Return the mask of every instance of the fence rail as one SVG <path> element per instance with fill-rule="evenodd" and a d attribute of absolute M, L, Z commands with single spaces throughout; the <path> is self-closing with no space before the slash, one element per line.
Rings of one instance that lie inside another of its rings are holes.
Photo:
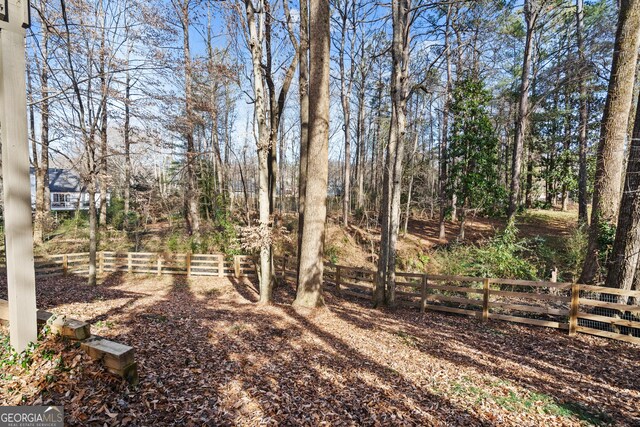
<path fill-rule="evenodd" d="M 640 344 L 640 292 L 571 283 L 472 277 L 396 272 L 396 299 L 399 305 L 417 307 L 422 311 L 431 310 L 469 316 L 485 321 L 499 320 L 566 330 L 569 334 L 584 333 L 633 343 Z M 333 287 L 338 295 L 347 295 L 364 299 L 372 299 L 376 275 L 375 271 L 334 264 L 325 264 L 325 284 Z M 279 257 L 276 261 L 276 272 L 280 278 L 295 279 L 295 262 Z"/>
<path fill-rule="evenodd" d="M 106 273 L 119 272 L 164 275 L 210 276 L 219 277 L 257 277 L 254 260 L 250 256 L 238 255 L 227 257 L 221 254 L 161 253 L 122 252 L 98 252 L 96 262 L 99 273 Z M 66 254 L 43 256 L 34 257 L 35 272 L 37 277 L 73 274 L 87 274 L 89 266 L 89 253 Z"/>
<path fill-rule="evenodd" d="M 484 321 L 499 320 L 567 330 L 569 334 L 584 333 L 632 343 L 640 344 L 640 292 L 571 283 L 503 279 L 396 272 L 396 300 L 400 305 L 418 307 L 422 312 L 430 310 L 470 316 Z M 97 265 L 99 273 L 123 272 L 161 275 L 166 274 L 178 274 L 190 276 L 237 277 L 257 278 L 256 265 L 251 257 L 244 255 L 229 257 L 219 254 L 108 252 L 97 253 Z M 334 287 L 337 294 L 372 300 L 376 271 L 330 263 L 325 265 L 325 284 Z M 89 263 L 89 253 L 66 254 L 35 257 L 35 272 L 38 277 L 72 274 L 87 274 Z M 276 259 L 276 274 L 281 279 L 294 281 L 296 277 L 295 262 L 285 257 Z"/>

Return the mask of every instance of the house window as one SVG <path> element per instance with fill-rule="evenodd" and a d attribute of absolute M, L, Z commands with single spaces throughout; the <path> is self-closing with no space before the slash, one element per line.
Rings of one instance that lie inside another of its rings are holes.
<path fill-rule="evenodd" d="M 68 194 L 58 193 L 54 193 L 53 196 L 53 201 L 54 205 L 60 206 L 63 207 L 70 203 L 70 195 Z"/>

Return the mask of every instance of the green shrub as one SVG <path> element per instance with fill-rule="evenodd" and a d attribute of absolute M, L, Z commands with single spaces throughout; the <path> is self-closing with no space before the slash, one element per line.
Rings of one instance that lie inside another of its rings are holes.
<path fill-rule="evenodd" d="M 325 256 L 329 261 L 329 262 L 333 264 L 337 264 L 339 260 L 339 249 L 334 246 L 330 246 L 325 249 Z"/>
<path fill-rule="evenodd" d="M 182 228 L 177 229 L 167 236 L 165 243 L 166 249 L 171 252 L 181 252 L 204 253 L 220 252 L 228 256 L 241 254 L 241 250 L 236 228 L 232 220 L 226 215 L 219 214 L 214 220 L 214 224 L 203 222 L 199 236 L 188 236 Z"/>
<path fill-rule="evenodd" d="M 180 237 L 178 234 L 174 233 L 168 237 L 166 244 L 167 249 L 171 252 L 178 252 L 178 250 L 180 246 Z"/>
<path fill-rule="evenodd" d="M 467 275 L 471 276 L 519 279 L 537 279 L 539 274 L 539 266 L 535 265 L 536 260 L 529 246 L 530 242 L 526 240 L 517 238 L 517 230 L 514 225 L 510 225 L 484 245 L 456 245 L 436 251 L 433 256 L 435 263 L 440 266 L 441 273 L 453 275 Z"/>
<path fill-rule="evenodd" d="M 616 230 L 616 224 L 611 224 L 605 221 L 600 221 L 598 225 L 599 230 L 598 241 L 600 264 L 601 266 L 607 265 L 607 261 L 612 251 L 615 238 Z"/>
<path fill-rule="evenodd" d="M 131 232 L 135 231 L 140 226 L 140 219 L 138 215 L 135 211 L 131 210 L 127 213 L 125 213 L 124 206 L 124 199 L 117 197 L 111 198 L 110 203 L 107 208 L 107 218 L 109 223 L 116 229 Z"/>
<path fill-rule="evenodd" d="M 584 260 L 588 245 L 588 234 L 586 225 L 573 230 L 572 232 L 566 240 L 564 265 L 566 266 L 566 272 L 569 277 L 565 280 L 570 280 L 575 279 L 579 276 Z"/>
<path fill-rule="evenodd" d="M 74 212 L 67 215 L 63 215 L 57 228 L 52 234 L 79 239 L 80 238 L 89 239 L 88 220 L 88 213 L 84 211 L 80 211 L 78 212 Z"/>

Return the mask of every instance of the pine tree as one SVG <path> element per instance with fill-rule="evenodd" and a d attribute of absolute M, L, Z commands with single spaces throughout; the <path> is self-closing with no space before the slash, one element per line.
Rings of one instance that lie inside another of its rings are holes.
<path fill-rule="evenodd" d="M 453 90 L 450 110 L 452 117 L 452 123 L 449 138 L 448 157 L 455 159 L 450 170 L 449 191 L 458 195 L 459 208 L 461 212 L 460 231 L 460 238 L 464 240 L 464 227 L 466 214 L 470 209 L 482 210 L 504 205 L 505 191 L 499 184 L 498 165 L 498 153 L 499 141 L 494 131 L 489 115 L 488 108 L 491 96 L 480 80 L 474 77 L 467 76 L 457 82 Z"/>

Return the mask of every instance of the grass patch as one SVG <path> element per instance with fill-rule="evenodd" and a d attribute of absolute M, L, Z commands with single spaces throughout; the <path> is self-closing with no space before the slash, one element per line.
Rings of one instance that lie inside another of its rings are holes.
<path fill-rule="evenodd" d="M 544 393 L 524 390 L 519 392 L 509 381 L 500 380 L 489 383 L 484 386 L 471 383 L 470 379 L 466 377 L 459 381 L 451 384 L 449 392 L 455 395 L 463 396 L 477 404 L 484 402 L 492 402 L 509 412 L 522 413 L 534 413 L 550 415 L 567 418 L 574 418 L 597 426 L 610 424 L 612 420 L 608 414 L 587 407 L 577 402 L 557 402 L 555 398 Z"/>
<path fill-rule="evenodd" d="M 100 320 L 95 323 L 95 326 L 98 328 L 112 329 L 114 327 L 114 323 L 112 321 L 108 321 Z"/>
<path fill-rule="evenodd" d="M 404 331 L 400 330 L 397 331 L 393 333 L 397 336 L 398 336 L 403 344 L 409 347 L 416 348 L 418 343 L 416 337 Z"/>
<path fill-rule="evenodd" d="M 546 209 L 529 209 L 518 215 L 517 220 L 524 223 L 532 223 L 536 222 L 545 224 L 554 221 L 559 221 L 569 223 L 575 223 L 577 220 L 577 212 L 573 211 L 566 211 L 564 212 L 556 210 Z"/>

